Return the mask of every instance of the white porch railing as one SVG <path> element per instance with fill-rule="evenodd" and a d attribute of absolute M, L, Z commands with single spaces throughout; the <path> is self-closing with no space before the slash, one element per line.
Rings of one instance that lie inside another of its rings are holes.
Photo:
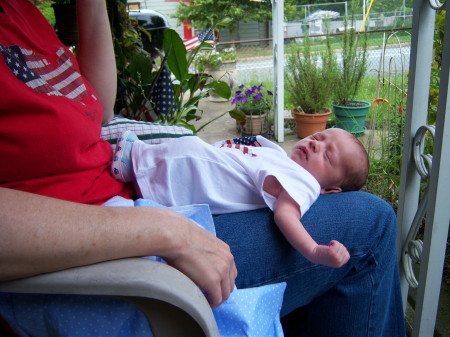
<path fill-rule="evenodd" d="M 436 10 L 444 10 L 448 6 L 436 0 L 415 0 L 413 12 L 413 24 L 407 108 L 398 216 L 399 224 L 399 245 L 400 249 L 402 293 L 405 308 L 409 286 L 418 287 L 412 336 L 433 336 L 437 312 L 450 216 L 450 206 L 448 194 L 450 190 L 450 124 L 445 122 L 450 108 L 449 82 L 450 60 L 450 18 L 446 18 L 442 68 L 440 79 L 438 110 L 435 128 L 426 125 L 427 118 L 433 43 Z M 434 154 L 426 154 L 424 143 L 426 138 L 430 139 L 434 138 Z M 426 217 L 423 243 L 416 239 L 418 227 Z M 419 281 L 417 281 L 411 267 L 412 262 L 421 262 Z M 419 203 L 421 178 L 427 181 L 427 188 Z"/>

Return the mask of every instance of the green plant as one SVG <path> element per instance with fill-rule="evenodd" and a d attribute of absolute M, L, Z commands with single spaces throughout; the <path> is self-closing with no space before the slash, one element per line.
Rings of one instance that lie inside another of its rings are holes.
<path fill-rule="evenodd" d="M 445 23 L 446 11 L 437 11 L 436 16 L 434 39 L 434 43 L 433 48 L 434 49 L 430 83 L 430 90 L 429 109 L 428 124 L 435 125 L 437 112 L 439 92 L 440 81 L 440 77 L 443 54 L 444 27 Z"/>
<path fill-rule="evenodd" d="M 262 82 L 261 84 L 247 87 L 243 84 L 238 85 L 234 92 L 234 97 L 231 104 L 236 104 L 238 108 L 245 109 L 260 109 L 269 108 L 272 106 L 273 98 L 273 93 L 269 90 L 263 89 L 264 84 Z"/>
<path fill-rule="evenodd" d="M 224 63 L 230 62 L 234 62 L 238 59 L 234 48 L 228 48 L 218 51 L 214 48 L 212 50 L 199 52 L 196 56 L 194 62 L 196 64 L 198 72 L 204 72 L 207 67 L 217 69 Z"/>
<path fill-rule="evenodd" d="M 301 112 L 312 114 L 321 112 L 322 109 L 330 106 L 337 76 L 335 60 L 329 39 L 326 40 L 326 49 L 319 52 L 314 52 L 311 48 L 311 42 L 309 37 L 305 37 L 301 45 L 297 45 L 293 48 L 293 52 L 288 56 L 285 71 L 285 88 L 287 92 L 287 105 L 292 109 L 296 109 Z"/>
<path fill-rule="evenodd" d="M 168 114 L 160 114 L 155 122 L 183 126 L 197 132 L 203 128 L 206 124 L 197 129 L 189 121 L 200 119 L 202 111 L 197 104 L 201 99 L 208 96 L 211 91 L 221 97 L 228 98 L 232 95 L 228 84 L 222 81 L 210 81 L 206 84 L 210 76 L 205 74 L 190 73 L 189 69 L 195 57 L 200 51 L 211 48 L 208 43 L 201 43 L 200 46 L 188 53 L 178 33 L 170 28 L 164 32 L 163 52 L 160 57 L 158 71 L 156 67 L 157 60 L 153 61 L 151 55 L 143 49 L 142 41 L 139 33 L 148 34 L 135 20 L 129 17 L 124 6 L 121 1 L 117 1 L 120 15 L 122 19 L 114 41 L 119 82 L 119 90 L 116 105 L 119 109 L 118 113 L 128 118 L 139 120 L 154 120 L 150 115 L 152 108 L 152 103 L 149 98 L 163 68 L 167 65 L 175 78 L 171 83 L 174 94 L 174 98 Z"/>
<path fill-rule="evenodd" d="M 33 3 L 39 8 L 42 13 L 46 18 L 51 25 L 54 26 L 55 24 L 55 17 L 53 8 L 51 6 L 52 2 L 51 0 L 47 0 L 39 1 L 34 0 Z"/>
<path fill-rule="evenodd" d="M 57 4 L 69 4 L 73 5 L 76 4 L 76 0 L 52 0 L 52 3 Z"/>
<path fill-rule="evenodd" d="M 359 34 L 354 28 L 344 30 L 342 42 L 342 49 L 341 53 L 343 62 L 337 63 L 337 71 L 338 75 L 335 83 L 334 96 L 334 103 L 341 106 L 352 106 L 352 102 L 356 97 L 359 92 L 361 83 L 365 75 L 367 68 L 367 34 L 365 33 Z M 351 27 L 355 27 L 355 19 L 353 14 L 351 17 Z M 346 18 L 344 27 L 348 27 Z"/>
<path fill-rule="evenodd" d="M 145 30 L 140 27 L 135 19 L 129 17 L 124 4 L 120 1 L 116 1 L 119 16 L 120 16 L 119 25 L 114 25 L 114 34 L 113 38 L 118 76 L 118 92 L 116 100 L 116 112 L 128 118 L 138 120 L 151 120 L 150 114 L 151 104 L 148 98 L 151 92 L 151 89 L 156 79 L 157 73 L 153 67 L 151 55 L 144 50 L 140 34 L 148 34 Z"/>
<path fill-rule="evenodd" d="M 260 83 L 259 85 L 246 86 L 243 84 L 238 85 L 234 90 L 232 104 L 235 104 L 236 108 L 229 111 L 228 112 L 231 117 L 235 119 L 239 122 L 246 122 L 246 114 L 252 114 L 262 109 L 270 109 L 273 105 L 273 93 L 269 90 L 263 88 L 264 84 Z"/>
<path fill-rule="evenodd" d="M 183 126 L 197 132 L 213 121 L 209 121 L 197 129 L 189 121 L 200 119 L 203 112 L 199 107 L 200 100 L 208 96 L 211 91 L 217 95 L 226 99 L 230 99 L 231 93 L 229 85 L 223 81 L 217 80 L 206 81 L 212 77 L 202 73 L 190 73 L 189 70 L 191 65 L 197 54 L 205 48 L 209 50 L 210 46 L 207 42 L 202 42 L 199 46 L 190 52 L 187 52 L 182 40 L 176 31 L 169 29 L 164 33 L 164 48 L 165 56 L 161 64 L 167 63 L 172 73 L 175 77 L 176 81 L 172 82 L 172 86 L 175 94 L 173 105 L 175 109 L 173 113 L 166 115 L 161 115 L 158 121 L 167 124 Z"/>

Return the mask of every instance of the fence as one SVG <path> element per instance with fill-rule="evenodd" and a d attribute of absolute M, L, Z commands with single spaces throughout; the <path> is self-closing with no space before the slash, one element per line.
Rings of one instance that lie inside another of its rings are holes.
<path fill-rule="evenodd" d="M 273 82 L 273 61 L 272 38 L 266 39 L 260 39 L 240 41 L 222 42 L 218 43 L 218 49 L 234 47 L 238 56 L 237 70 L 238 68 L 238 81 L 243 83 L 252 82 Z M 411 40 L 410 32 L 410 28 L 385 29 L 384 30 L 368 31 L 368 75 L 376 76 L 381 68 L 388 69 L 386 62 L 394 62 L 405 65 L 403 71 L 407 71 L 409 64 L 409 48 Z M 299 35 L 285 38 L 285 52 L 289 55 L 292 44 L 300 43 L 305 36 Z M 310 35 L 317 47 L 325 43 L 325 34 L 319 35 Z M 337 48 L 344 34 L 340 33 L 332 33 L 333 41 Z M 386 38 L 395 32 L 396 39 L 390 39 L 385 47 Z M 339 60 L 339 50 L 335 49 L 338 60 Z"/>

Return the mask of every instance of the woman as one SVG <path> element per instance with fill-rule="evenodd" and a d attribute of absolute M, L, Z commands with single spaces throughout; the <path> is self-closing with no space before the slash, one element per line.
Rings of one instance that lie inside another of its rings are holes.
<path fill-rule="evenodd" d="M 345 243 L 352 258 L 343 268 L 334 269 L 312 264 L 291 248 L 273 224 L 273 215 L 267 209 L 215 217 L 218 239 L 178 214 L 164 209 L 148 207 L 132 208 L 97 207 L 116 195 L 129 198 L 136 196 L 131 187 L 115 181 L 109 174 L 111 148 L 99 138 L 101 124 L 112 118 L 116 87 L 116 75 L 110 29 L 104 0 L 77 0 L 80 41 L 76 60 L 65 48 L 36 8 L 27 0 L 0 0 L 0 45 L 2 56 L 0 65 L 0 148 L 4 159 L 0 174 L 0 229 L 0 280 L 8 280 L 122 257 L 157 255 L 184 273 L 203 289 L 211 306 L 215 307 L 228 298 L 235 284 L 239 288 L 286 281 L 287 287 L 281 316 L 308 304 L 307 330 L 311 336 L 404 336 L 403 315 L 400 296 L 396 252 L 395 214 L 387 204 L 372 195 L 360 192 L 321 196 L 303 218 L 305 227 L 319 243 L 329 242 L 331 237 Z M 74 86 L 69 88 L 55 75 L 55 71 L 66 74 Z"/>

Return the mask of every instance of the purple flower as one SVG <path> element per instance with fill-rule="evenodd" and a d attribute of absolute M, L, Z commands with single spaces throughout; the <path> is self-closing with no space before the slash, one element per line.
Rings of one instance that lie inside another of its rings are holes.
<path fill-rule="evenodd" d="M 261 100 L 263 96 L 262 93 L 259 93 L 254 96 L 252 97 L 257 101 Z"/>
<path fill-rule="evenodd" d="M 271 96 L 273 96 L 273 93 L 271 91 L 267 90 L 267 94 Z"/>
<path fill-rule="evenodd" d="M 250 89 L 246 89 L 245 94 L 247 96 L 251 96 L 253 93 L 254 92 Z"/>
<path fill-rule="evenodd" d="M 244 88 L 244 84 L 242 84 L 237 87 L 240 89 Z"/>
<path fill-rule="evenodd" d="M 231 90 L 237 83 L 236 80 L 232 77 L 230 75 L 229 80 L 229 86 Z"/>

